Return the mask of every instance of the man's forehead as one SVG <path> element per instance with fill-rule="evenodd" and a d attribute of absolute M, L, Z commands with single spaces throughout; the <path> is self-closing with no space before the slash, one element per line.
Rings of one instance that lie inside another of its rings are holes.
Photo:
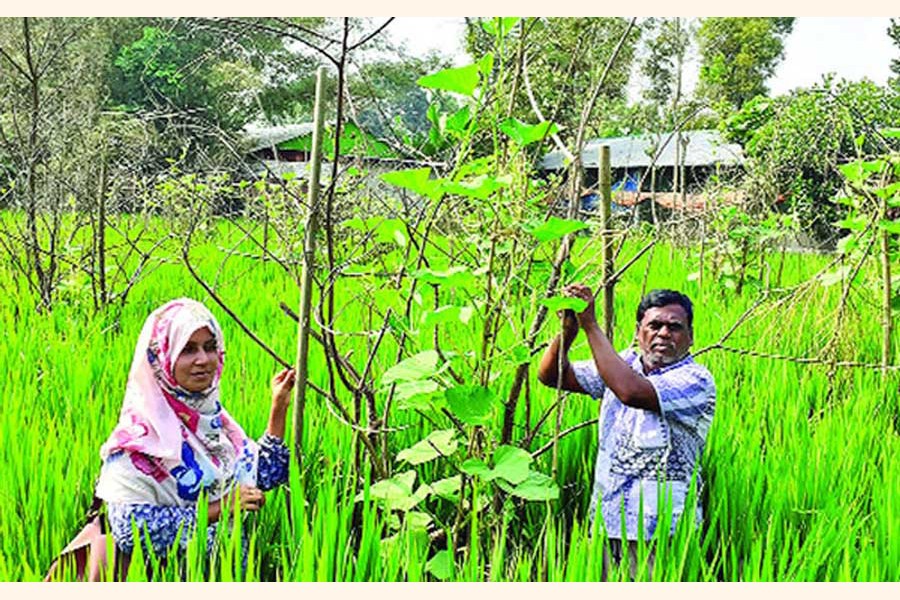
<path fill-rule="evenodd" d="M 679 304 L 669 304 L 661 307 L 651 307 L 645 312 L 642 323 L 648 323 L 653 321 L 679 323 L 686 324 L 688 320 L 687 311 Z"/>

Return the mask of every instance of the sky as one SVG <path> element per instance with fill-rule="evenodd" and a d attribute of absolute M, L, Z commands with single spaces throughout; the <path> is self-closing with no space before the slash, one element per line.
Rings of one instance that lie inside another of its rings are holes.
<path fill-rule="evenodd" d="M 806 87 L 821 81 L 823 74 L 833 72 L 837 77 L 855 81 L 865 77 L 882 86 L 891 75 L 890 59 L 900 58 L 900 49 L 892 43 L 886 32 L 890 20 L 886 17 L 797 17 L 792 32 L 785 41 L 785 57 L 768 83 L 771 93 L 776 95 L 785 93 L 796 87 Z M 397 40 L 405 40 L 411 53 L 424 54 L 433 49 L 455 57 L 455 62 L 460 65 L 468 62 L 461 42 L 464 23 L 462 17 L 398 17 L 388 28 Z M 686 83 L 689 90 L 696 81 L 696 63 Z M 636 95 L 633 89 L 629 95 Z"/>

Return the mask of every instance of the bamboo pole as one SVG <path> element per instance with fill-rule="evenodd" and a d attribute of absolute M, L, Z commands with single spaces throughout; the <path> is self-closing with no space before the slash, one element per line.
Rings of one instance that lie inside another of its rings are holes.
<path fill-rule="evenodd" d="M 613 341 L 614 316 L 613 311 L 613 290 L 614 284 L 612 280 L 615 271 L 614 265 L 611 215 L 611 203 L 612 199 L 611 180 L 610 147 L 604 144 L 600 147 L 599 174 L 599 186 L 602 197 L 600 205 L 600 213 L 602 228 L 601 236 L 603 261 L 603 279 L 605 283 L 602 289 L 604 323 L 605 333 L 612 344 Z"/>
<path fill-rule="evenodd" d="M 883 329 L 882 360 L 883 373 L 886 377 L 891 360 L 892 316 L 892 308 L 891 304 L 892 296 L 890 255 L 890 234 L 886 229 L 880 232 L 881 238 L 881 258 L 883 294 L 882 299 L 882 325 Z M 880 217 L 883 220 L 887 218 L 887 196 L 881 198 Z"/>
<path fill-rule="evenodd" d="M 882 363 L 886 373 L 891 361 L 892 332 L 891 307 L 892 292 L 891 277 L 891 271 L 889 247 L 889 235 L 887 231 L 882 231 L 882 269 L 883 291 L 883 318 L 882 316 L 883 330 Z"/>
<path fill-rule="evenodd" d="M 299 465 L 301 464 L 302 450 L 303 420 L 306 400 L 306 391 L 308 379 L 308 360 L 310 325 L 311 297 L 315 264 L 315 238 L 318 227 L 321 161 L 321 152 L 324 122 L 324 89 L 325 67 L 319 67 L 316 74 L 316 83 L 314 117 L 314 126 L 310 161 L 307 173 L 308 179 L 308 213 L 305 226 L 305 233 L 298 327 L 298 344 L 296 364 L 296 384 L 294 392 L 292 427 L 292 436 L 294 447 L 294 454 Z"/>

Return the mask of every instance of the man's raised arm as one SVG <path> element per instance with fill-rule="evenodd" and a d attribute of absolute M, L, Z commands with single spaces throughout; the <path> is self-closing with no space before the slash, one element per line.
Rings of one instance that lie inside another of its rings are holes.
<path fill-rule="evenodd" d="M 561 336 L 557 335 L 552 341 L 542 357 L 538 369 L 538 378 L 540 382 L 549 387 L 556 388 L 558 383 L 559 373 L 558 369 L 559 365 L 560 341 L 562 336 L 562 375 L 561 388 L 566 391 L 580 393 L 586 393 L 577 380 L 568 358 L 568 352 L 578 333 L 579 325 L 574 313 L 570 310 L 565 310 L 563 318 L 563 331 Z"/>

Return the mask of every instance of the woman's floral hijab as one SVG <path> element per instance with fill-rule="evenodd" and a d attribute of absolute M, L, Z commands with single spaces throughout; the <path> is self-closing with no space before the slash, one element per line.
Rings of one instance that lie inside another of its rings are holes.
<path fill-rule="evenodd" d="M 149 500 L 171 498 L 179 504 L 195 502 L 201 490 L 207 491 L 210 499 L 216 499 L 229 490 L 242 473 L 255 470 L 257 447 L 223 408 L 219 400 L 219 387 L 225 352 L 222 330 L 213 315 L 200 302 L 183 298 L 171 301 L 154 311 L 145 322 L 137 343 L 118 424 L 100 451 L 101 457 L 109 463 L 111 457 L 119 464 L 114 475 L 104 468 L 97 490 L 98 495 L 108 501 L 135 502 L 139 489 L 152 488 Z M 174 364 L 192 335 L 205 326 L 216 340 L 219 365 L 209 388 L 200 392 L 190 392 L 178 385 L 174 376 Z M 122 458 L 127 455 L 130 463 L 123 475 Z M 130 481 L 130 477 L 138 478 L 140 485 Z"/>

